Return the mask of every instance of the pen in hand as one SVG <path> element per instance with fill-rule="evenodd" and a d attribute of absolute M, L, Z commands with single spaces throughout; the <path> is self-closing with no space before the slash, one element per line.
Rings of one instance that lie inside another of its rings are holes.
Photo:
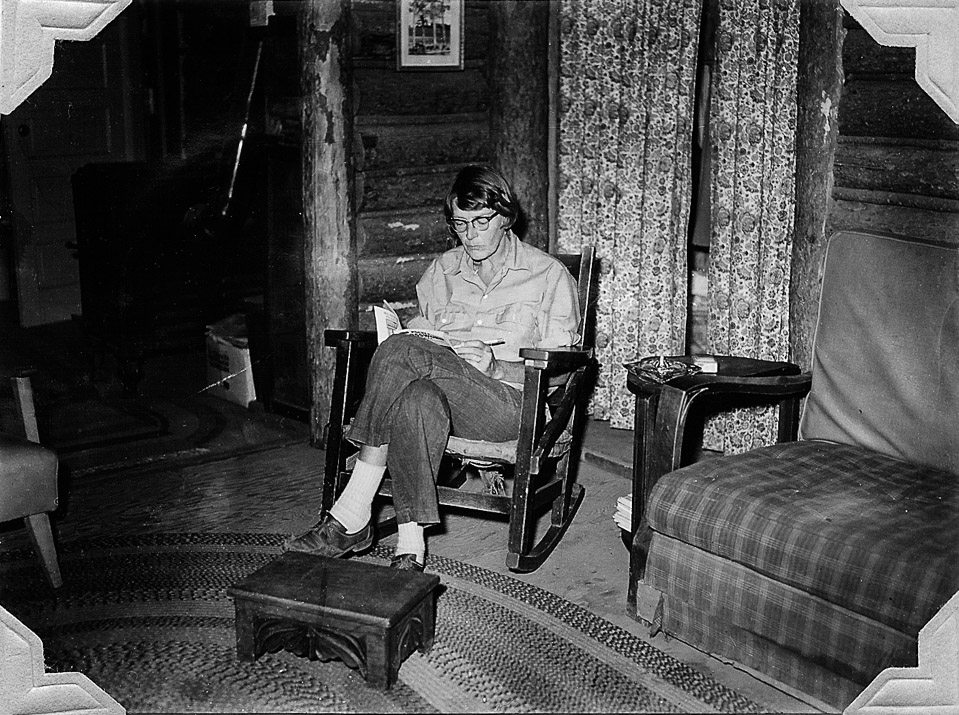
<path fill-rule="evenodd" d="M 491 339 L 489 340 L 481 340 L 482 343 L 490 347 L 506 343 L 504 339 Z M 453 346 L 453 351 L 459 354 L 459 343 Z M 465 342 L 464 340 L 460 342 Z"/>

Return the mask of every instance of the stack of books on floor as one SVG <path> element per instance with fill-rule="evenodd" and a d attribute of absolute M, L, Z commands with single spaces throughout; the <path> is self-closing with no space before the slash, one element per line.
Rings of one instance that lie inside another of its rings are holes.
<path fill-rule="evenodd" d="M 632 494 L 630 493 L 617 499 L 615 512 L 613 515 L 613 519 L 620 529 L 624 530 L 627 534 L 631 532 L 632 512 Z"/>

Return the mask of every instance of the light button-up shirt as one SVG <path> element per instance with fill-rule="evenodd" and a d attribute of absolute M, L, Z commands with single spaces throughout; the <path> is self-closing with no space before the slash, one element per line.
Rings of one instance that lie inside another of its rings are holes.
<path fill-rule="evenodd" d="M 462 246 L 447 251 L 433 262 L 416 285 L 420 315 L 409 322 L 410 328 L 430 328 L 440 330 L 457 339 L 504 340 L 504 344 L 493 346 L 493 353 L 498 360 L 518 361 L 520 347 L 552 348 L 577 344 L 580 318 L 576 283 L 563 264 L 553 256 L 521 241 L 511 233 L 504 239 L 510 241 L 502 268 L 487 285 L 480 279 Z"/>

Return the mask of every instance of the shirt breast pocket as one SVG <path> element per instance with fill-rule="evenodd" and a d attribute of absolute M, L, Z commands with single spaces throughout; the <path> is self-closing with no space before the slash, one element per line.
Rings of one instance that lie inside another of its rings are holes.
<path fill-rule="evenodd" d="M 468 312 L 455 306 L 447 306 L 437 313 L 437 328 L 444 331 L 454 331 L 472 328 L 472 319 Z"/>
<path fill-rule="evenodd" d="M 523 304 L 514 304 L 504 308 L 495 315 L 495 322 L 497 327 L 515 336 L 518 342 L 534 342 L 538 335 L 537 324 L 537 312 L 530 306 Z"/>

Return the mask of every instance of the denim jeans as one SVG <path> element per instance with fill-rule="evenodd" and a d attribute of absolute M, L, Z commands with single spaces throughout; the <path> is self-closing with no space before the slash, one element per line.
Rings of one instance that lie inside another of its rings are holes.
<path fill-rule="evenodd" d="M 428 524 L 440 522 L 435 483 L 448 438 L 451 434 L 468 439 L 503 441 L 517 439 L 523 391 L 485 375 L 446 348 L 411 335 L 395 335 L 383 342 L 375 351 L 368 373 L 366 391 L 347 435 L 351 442 L 373 446 L 388 445 L 387 467 L 392 478 L 394 506 L 398 523 L 414 522 Z"/>

